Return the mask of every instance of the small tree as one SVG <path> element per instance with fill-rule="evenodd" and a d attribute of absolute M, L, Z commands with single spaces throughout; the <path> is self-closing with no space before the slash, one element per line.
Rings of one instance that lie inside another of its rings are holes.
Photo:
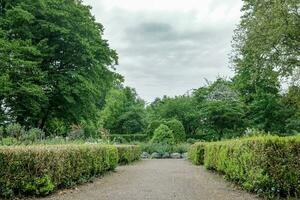
<path fill-rule="evenodd" d="M 172 131 L 174 137 L 175 143 L 179 143 L 184 141 L 186 138 L 184 127 L 182 123 L 178 120 L 177 119 L 173 119 L 171 120 L 170 120 L 165 123 Z"/>
<path fill-rule="evenodd" d="M 173 134 L 171 129 L 167 126 L 163 124 L 161 124 L 154 132 L 154 134 L 151 140 L 151 143 L 155 143 L 170 144 L 174 144 L 175 142 Z"/>

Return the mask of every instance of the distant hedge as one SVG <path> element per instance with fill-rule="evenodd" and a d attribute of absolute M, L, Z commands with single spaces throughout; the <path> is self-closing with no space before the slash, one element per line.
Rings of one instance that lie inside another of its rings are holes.
<path fill-rule="evenodd" d="M 0 147 L 0 196 L 8 198 L 15 196 L 32 195 L 42 196 L 50 193 L 57 188 L 69 187 L 75 184 L 84 182 L 90 179 L 90 178 L 101 174 L 116 167 L 118 163 L 118 152 L 116 147 L 105 145 L 48 145 L 46 146 Z"/>
<path fill-rule="evenodd" d="M 107 137 L 109 137 L 111 141 L 117 141 L 123 143 L 125 143 L 135 141 L 146 141 L 148 139 L 148 135 L 146 134 L 112 134 Z"/>
<path fill-rule="evenodd" d="M 224 173 L 226 178 L 239 184 L 249 191 L 261 194 L 271 199 L 281 196 L 282 197 L 300 197 L 300 137 L 288 137 L 266 136 L 262 136 L 258 137 L 246 138 L 245 139 L 206 143 L 197 143 L 191 146 L 189 153 L 189 157 L 194 164 L 204 164 L 207 169 L 212 169 Z"/>
<path fill-rule="evenodd" d="M 119 163 L 122 164 L 127 164 L 136 160 L 138 160 L 140 159 L 141 151 L 141 147 L 136 145 L 119 145 L 115 146 L 117 147 L 119 158 Z"/>

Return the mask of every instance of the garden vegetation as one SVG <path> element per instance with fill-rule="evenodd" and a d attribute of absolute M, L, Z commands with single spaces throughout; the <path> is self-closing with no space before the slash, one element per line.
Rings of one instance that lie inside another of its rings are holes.
<path fill-rule="evenodd" d="M 233 140 L 229 140 L 216 142 L 196 143 L 192 145 L 188 153 L 188 157 L 194 164 L 203 165 L 208 169 L 214 170 L 225 175 L 225 177 L 241 186 L 248 191 L 255 192 L 271 199 L 279 197 L 300 197 L 300 187 L 299 183 L 300 177 L 300 137 L 290 136 L 292 137 L 264 136 L 257 136 L 255 137 L 251 137 Z"/>
<path fill-rule="evenodd" d="M 107 171 L 115 169 L 118 164 L 126 164 L 139 159 L 141 154 L 140 147 L 131 145 L 120 146 L 93 144 L 68 144 L 66 145 L 44 145 L 0 147 L 0 196 L 8 198 L 18 196 L 29 195 L 44 196 L 60 188 L 70 187 L 76 184 L 82 183 L 100 175 Z"/>

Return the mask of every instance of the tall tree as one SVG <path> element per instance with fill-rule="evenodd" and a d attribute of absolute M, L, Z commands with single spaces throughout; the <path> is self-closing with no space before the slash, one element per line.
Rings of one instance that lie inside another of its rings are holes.
<path fill-rule="evenodd" d="M 234 65 L 235 73 L 234 82 L 236 87 L 242 95 L 244 101 L 249 107 L 249 112 L 246 114 L 251 122 L 251 126 L 257 127 L 266 131 L 284 132 L 284 125 L 286 120 L 290 115 L 287 108 L 283 103 L 280 93 L 280 82 L 281 78 L 288 78 L 295 77 L 300 65 L 300 34 L 300 25 L 299 2 L 296 0 L 277 0 L 271 1 L 249 0 L 243 0 L 244 4 L 242 8 L 243 14 L 239 25 L 235 32 L 233 40 L 233 49 L 232 60 Z M 283 121 L 281 125 L 277 121 Z"/>
<path fill-rule="evenodd" d="M 103 26 L 96 22 L 90 11 L 90 7 L 83 5 L 81 0 L 17 0 L 13 1 L 3 0 L 0 5 L 0 85 L 6 84 L 0 91 L 0 107 L 5 116 L 5 121 L 16 121 L 28 127 L 35 126 L 42 128 L 49 126 L 54 119 L 63 121 L 66 125 L 80 122 L 82 120 L 89 120 L 95 123 L 98 119 L 97 110 L 99 101 L 118 75 L 111 70 L 117 61 L 117 53 L 110 48 L 107 41 L 102 38 Z"/>

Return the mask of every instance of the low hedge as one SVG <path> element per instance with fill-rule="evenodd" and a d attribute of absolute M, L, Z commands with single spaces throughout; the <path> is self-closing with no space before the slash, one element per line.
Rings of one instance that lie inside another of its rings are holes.
<path fill-rule="evenodd" d="M 112 134 L 108 136 L 111 141 L 116 141 L 122 143 L 126 143 L 136 141 L 146 141 L 148 139 L 148 135 L 146 134 Z"/>
<path fill-rule="evenodd" d="M 117 147 L 119 158 L 119 163 L 122 164 L 127 164 L 136 160 L 138 160 L 140 159 L 141 151 L 141 147 L 136 145 L 119 145 L 115 146 Z"/>
<path fill-rule="evenodd" d="M 118 152 L 116 147 L 107 145 L 48 145 L 46 146 L 26 146 L 0 147 L 0 196 L 8 198 L 15 196 L 32 195 L 42 196 L 50 193 L 58 188 L 68 187 L 78 183 L 84 182 L 95 176 L 98 176 L 106 171 L 114 169 L 118 163 Z"/>
<path fill-rule="evenodd" d="M 259 136 L 259 137 L 246 138 L 238 140 L 232 140 L 219 142 L 205 143 L 196 143 L 190 148 L 189 157 L 194 164 L 204 164 L 207 169 L 212 169 L 224 173 L 226 178 L 237 183 L 249 191 L 261 194 L 271 199 L 279 197 L 300 197 L 300 137 Z"/>
<path fill-rule="evenodd" d="M 197 142 L 199 143 L 196 143 L 190 146 L 189 150 L 188 151 L 188 159 L 191 160 L 192 163 L 196 165 L 200 165 L 204 164 L 204 153 L 205 143 L 201 142 Z"/>

